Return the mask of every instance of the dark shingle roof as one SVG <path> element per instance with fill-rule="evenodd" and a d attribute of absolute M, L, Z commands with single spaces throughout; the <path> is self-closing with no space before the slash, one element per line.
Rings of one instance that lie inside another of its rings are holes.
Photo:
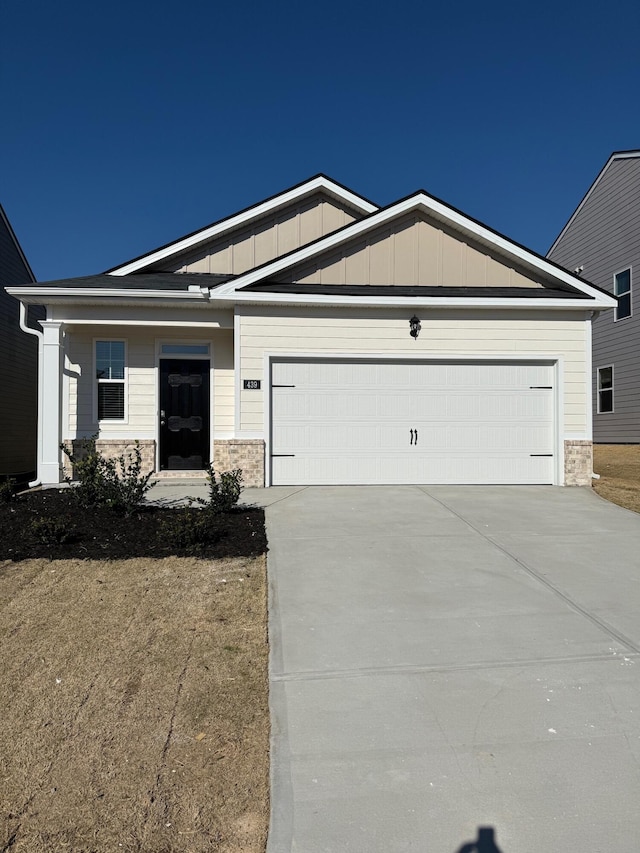
<path fill-rule="evenodd" d="M 103 274 L 41 282 L 37 282 L 39 287 L 79 289 L 158 290 L 174 291 L 183 290 L 187 292 L 190 286 L 206 287 L 210 289 L 214 289 L 235 276 L 216 274 L 207 274 L 160 272 L 156 273 L 122 276 Z"/>
<path fill-rule="evenodd" d="M 544 298 L 574 298 L 590 299 L 588 295 L 574 290 L 554 288 L 502 287 L 485 287 L 410 286 L 392 285 L 375 286 L 371 285 L 328 285 L 267 282 L 251 284 L 241 288 L 240 292 L 250 291 L 254 292 L 311 295 L 379 297 L 404 297 L 409 298 L 432 297 L 459 297 L 502 298 L 506 297 L 535 299 Z"/>

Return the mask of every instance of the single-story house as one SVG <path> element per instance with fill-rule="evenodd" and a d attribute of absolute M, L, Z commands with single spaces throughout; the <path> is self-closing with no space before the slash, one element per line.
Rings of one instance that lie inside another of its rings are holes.
<path fill-rule="evenodd" d="M 160 473 L 241 467 L 247 485 L 336 484 L 590 484 L 592 469 L 591 374 L 591 322 L 595 312 L 616 306 L 614 297 L 421 190 L 382 208 L 322 174 L 100 275 L 8 288 L 23 304 L 46 304 L 46 320 L 42 321 L 41 442 L 38 471 L 42 483 L 59 483 L 64 473 L 60 446 L 95 434 L 104 453 L 117 454 L 139 441 L 146 468 Z"/>

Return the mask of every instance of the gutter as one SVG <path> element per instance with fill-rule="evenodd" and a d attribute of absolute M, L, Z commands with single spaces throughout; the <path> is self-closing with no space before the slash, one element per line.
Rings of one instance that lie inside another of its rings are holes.
<path fill-rule="evenodd" d="M 43 392 L 42 385 L 43 351 L 43 332 L 33 329 L 27 325 L 27 306 L 20 300 L 20 313 L 19 317 L 20 327 L 25 333 L 35 336 L 38 340 L 38 375 L 37 379 L 38 383 L 37 388 L 37 447 L 36 470 L 36 479 L 28 483 L 29 488 L 33 488 L 42 484 L 39 474 L 42 456 L 42 434 L 43 430 L 42 415 L 42 396 Z"/>

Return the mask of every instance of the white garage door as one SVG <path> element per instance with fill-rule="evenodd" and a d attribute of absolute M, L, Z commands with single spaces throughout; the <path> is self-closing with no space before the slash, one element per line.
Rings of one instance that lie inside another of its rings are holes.
<path fill-rule="evenodd" d="M 276 485 L 372 484 L 547 484 L 554 481 L 554 413 L 553 368 L 550 364 L 385 362 L 316 360 L 305 362 L 285 359 L 272 362 L 271 417 L 271 484 Z"/>

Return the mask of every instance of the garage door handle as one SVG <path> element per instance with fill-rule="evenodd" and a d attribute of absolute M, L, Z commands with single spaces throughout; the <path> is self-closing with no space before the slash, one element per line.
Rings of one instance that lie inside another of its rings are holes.
<path fill-rule="evenodd" d="M 415 443 L 416 447 L 418 443 L 418 431 L 419 430 L 415 429 Z"/>
<path fill-rule="evenodd" d="M 530 390 L 538 390 L 536 389 L 543 390 L 552 390 L 554 386 L 530 386 Z"/>
<path fill-rule="evenodd" d="M 534 454 L 530 454 L 530 457 L 553 457 L 553 453 L 532 453 Z"/>
<path fill-rule="evenodd" d="M 414 434 L 414 430 L 412 429 L 410 429 L 410 445 L 413 445 Z"/>

